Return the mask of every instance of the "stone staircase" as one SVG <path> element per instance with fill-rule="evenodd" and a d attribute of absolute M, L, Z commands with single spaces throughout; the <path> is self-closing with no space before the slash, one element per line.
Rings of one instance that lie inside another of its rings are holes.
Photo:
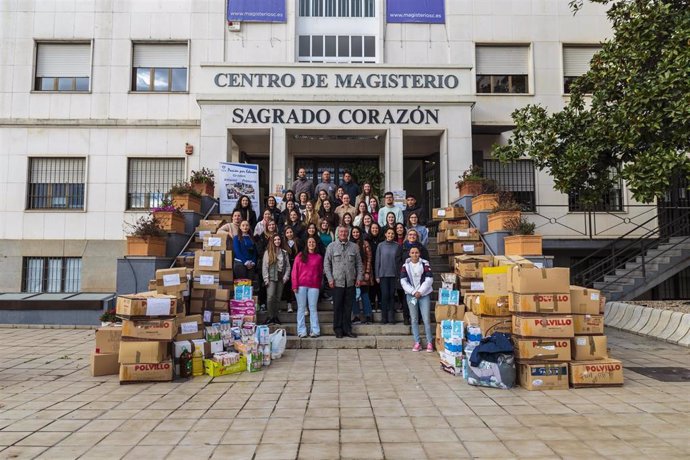
<path fill-rule="evenodd" d="M 636 257 L 634 261 L 627 262 L 623 268 L 616 269 L 614 273 L 605 275 L 602 281 L 595 282 L 593 287 L 602 291 L 609 301 L 619 301 L 632 300 L 646 292 L 690 266 L 690 236 L 670 237 L 667 242 L 645 251 L 644 258 L 640 255 Z"/>

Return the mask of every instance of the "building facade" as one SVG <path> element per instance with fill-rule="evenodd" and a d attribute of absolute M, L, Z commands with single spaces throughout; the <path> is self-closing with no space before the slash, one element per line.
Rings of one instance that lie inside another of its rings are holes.
<path fill-rule="evenodd" d="M 388 17 L 385 0 L 286 0 L 285 22 L 228 22 L 226 0 L 160 0 L 30 1 L 4 1 L 0 7 L 0 140 L 5 147 L 0 154 L 0 292 L 113 292 L 115 285 L 115 259 L 124 255 L 124 225 L 157 204 L 170 186 L 203 166 L 217 171 L 221 161 L 258 163 L 262 197 L 293 182 L 297 168 L 306 167 L 310 179 L 329 169 L 339 181 L 344 170 L 365 164 L 384 172 L 386 190 L 414 192 L 427 208 L 447 205 L 457 199 L 456 180 L 472 164 L 478 164 L 525 205 L 545 238 L 545 249 L 566 261 L 626 232 L 648 219 L 655 208 L 633 203 L 623 183 L 603 199 L 600 213 L 583 213 L 575 197 L 555 192 L 551 178 L 526 160 L 503 166 L 491 159 L 492 145 L 504 143 L 510 134 L 512 110 L 535 102 L 557 111 L 567 100 L 569 83 L 587 70 L 589 59 L 611 32 L 603 7 L 589 4 L 574 16 L 566 0 L 447 0 L 441 23 L 395 23 Z"/>

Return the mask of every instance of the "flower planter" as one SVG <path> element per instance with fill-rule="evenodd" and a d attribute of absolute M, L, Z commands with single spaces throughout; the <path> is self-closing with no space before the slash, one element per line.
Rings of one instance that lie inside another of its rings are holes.
<path fill-rule="evenodd" d="M 200 183 L 192 183 L 192 185 L 193 189 L 202 195 L 206 196 L 210 196 L 213 197 L 215 189 L 214 184 L 204 182 Z"/>
<path fill-rule="evenodd" d="M 488 232 L 492 232 L 496 231 L 507 230 L 506 225 L 510 220 L 515 219 L 520 219 L 521 215 L 521 211 L 501 211 L 499 212 L 493 213 L 488 216 Z"/>
<path fill-rule="evenodd" d="M 472 213 L 489 210 L 493 210 L 498 204 L 498 194 L 483 194 L 472 198 Z"/>
<path fill-rule="evenodd" d="M 166 254 L 166 237 L 139 237 L 127 236 L 127 255 L 134 256 L 157 256 L 164 257 Z"/>
<path fill-rule="evenodd" d="M 535 256 L 542 255 L 542 235 L 515 235 L 511 236 L 505 237 L 504 241 L 505 253 L 506 256 Z"/>
<path fill-rule="evenodd" d="M 153 214 L 159 223 L 160 227 L 167 232 L 172 233 L 177 233 L 184 234 L 185 226 L 185 222 L 184 217 L 182 214 L 170 211 L 158 211 Z"/>
<path fill-rule="evenodd" d="M 201 213 L 201 198 L 195 196 L 190 194 L 184 194 L 180 195 L 173 195 L 173 206 L 184 209 Z"/>
<path fill-rule="evenodd" d="M 476 196 L 481 194 L 483 189 L 483 180 L 466 180 L 458 187 L 459 191 L 459 196 L 462 197 L 467 195 Z"/>

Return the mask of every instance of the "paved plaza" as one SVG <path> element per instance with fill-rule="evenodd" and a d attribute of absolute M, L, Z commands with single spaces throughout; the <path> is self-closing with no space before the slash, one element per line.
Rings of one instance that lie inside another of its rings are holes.
<path fill-rule="evenodd" d="M 93 378 L 89 375 L 89 353 L 93 347 L 93 331 L 58 329 L 0 329 L 0 428 L 0 458 L 126 458 L 313 459 L 346 458 L 360 459 L 545 458 L 688 458 L 690 454 L 690 383 L 661 382 L 625 369 L 625 387 L 543 392 L 516 389 L 508 391 L 470 387 L 463 380 L 440 371 L 437 355 L 390 350 L 290 350 L 263 372 L 158 384 L 119 385 L 117 376 Z M 609 329 L 610 353 L 631 367 L 690 367 L 690 353 L 687 349 Z"/>

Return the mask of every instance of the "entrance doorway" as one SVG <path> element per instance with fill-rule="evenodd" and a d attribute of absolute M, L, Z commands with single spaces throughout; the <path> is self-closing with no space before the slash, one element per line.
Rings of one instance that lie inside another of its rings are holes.
<path fill-rule="evenodd" d="M 417 202 L 425 207 L 428 217 L 433 208 L 441 207 L 440 160 L 440 143 L 441 133 L 437 131 L 405 131 L 403 138 L 403 186 L 406 194 L 412 194 L 417 198 Z"/>

